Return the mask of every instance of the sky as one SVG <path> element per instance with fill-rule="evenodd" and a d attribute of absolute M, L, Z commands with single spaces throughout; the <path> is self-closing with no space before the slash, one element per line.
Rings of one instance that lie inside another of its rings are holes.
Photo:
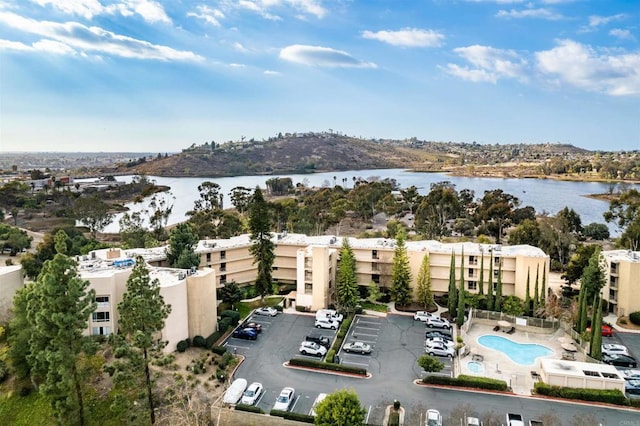
<path fill-rule="evenodd" d="M 359 137 L 498 144 L 517 143 L 566 143 L 592 150 L 640 150 L 640 0 L 47 0 L 1 0 L 0 5 L 0 151 L 175 152 L 195 144 L 255 138 L 259 141 L 281 133 L 331 131 Z"/>

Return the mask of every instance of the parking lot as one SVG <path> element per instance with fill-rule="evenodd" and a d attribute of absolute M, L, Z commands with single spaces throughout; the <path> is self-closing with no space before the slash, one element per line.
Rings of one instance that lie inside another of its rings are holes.
<path fill-rule="evenodd" d="M 388 395 L 393 394 L 392 388 L 397 387 L 404 392 L 411 391 L 408 387 L 413 380 L 422 377 L 423 373 L 416 363 L 417 358 L 424 353 L 425 325 L 409 316 L 393 315 L 382 317 L 359 315 L 355 317 L 343 343 L 359 341 L 372 345 L 371 355 L 345 353 L 341 348 L 337 352 L 341 364 L 363 367 L 373 375 L 370 379 L 357 378 L 289 368 L 283 366 L 292 357 L 303 357 L 298 350 L 306 335 L 312 332 L 320 333 L 334 341 L 337 331 L 314 328 L 314 315 L 281 313 L 274 317 L 252 316 L 251 320 L 262 325 L 262 331 L 256 340 L 243 340 L 230 337 L 224 344 L 230 350 L 246 357 L 233 378 L 244 378 L 250 383 L 256 381 L 262 383 L 266 390 L 255 404 L 266 412 L 271 410 L 281 390 L 286 386 L 293 387 L 297 393 L 289 410 L 308 415 L 319 393 L 330 393 L 341 388 L 355 388 L 371 417 L 380 420 L 388 401 Z M 445 358 L 439 358 L 445 365 L 445 375 L 451 370 L 451 361 Z"/>

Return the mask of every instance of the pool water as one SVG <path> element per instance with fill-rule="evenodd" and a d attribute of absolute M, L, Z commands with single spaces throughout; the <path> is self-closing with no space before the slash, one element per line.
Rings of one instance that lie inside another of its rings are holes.
<path fill-rule="evenodd" d="M 545 346 L 537 344 L 526 344 L 518 343 L 504 337 L 492 335 L 485 335 L 478 338 L 478 343 L 488 348 L 504 353 L 514 362 L 521 365 L 533 365 L 538 357 L 542 357 L 550 355 L 554 353 L 554 351 Z"/>
<path fill-rule="evenodd" d="M 484 366 L 479 362 L 475 361 L 471 361 L 467 363 L 467 367 L 469 371 L 476 374 L 480 374 L 484 373 Z"/>

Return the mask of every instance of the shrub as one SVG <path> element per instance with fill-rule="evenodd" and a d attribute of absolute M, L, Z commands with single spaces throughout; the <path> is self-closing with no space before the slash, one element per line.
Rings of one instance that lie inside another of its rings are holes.
<path fill-rule="evenodd" d="M 226 318 L 230 318 L 231 320 L 231 324 L 235 326 L 236 325 L 237 325 L 240 319 L 240 314 L 238 311 L 228 310 L 224 310 L 220 315 L 223 319 Z"/>
<path fill-rule="evenodd" d="M 633 312 L 629 315 L 629 319 L 633 324 L 637 325 L 640 325 L 640 311 L 635 311 L 637 312 Z"/>
<path fill-rule="evenodd" d="M 427 376 L 423 378 L 423 383 L 448 385 L 453 386 L 467 387 L 490 390 L 505 391 L 509 388 L 505 381 L 482 377 L 478 377 L 463 375 L 461 375 L 456 378 L 452 378 L 448 376 Z"/>
<path fill-rule="evenodd" d="M 206 338 L 205 345 L 206 348 L 212 348 L 222 336 L 222 332 L 216 331 Z"/>
<path fill-rule="evenodd" d="M 189 344 L 187 340 L 182 340 L 177 343 L 177 351 L 182 353 L 186 351 L 186 350 L 189 346 Z"/>
<path fill-rule="evenodd" d="M 296 305 L 295 309 L 299 312 L 307 312 L 309 311 L 308 307 L 304 306 Z"/>
<path fill-rule="evenodd" d="M 194 337 L 193 342 L 193 346 L 196 347 L 204 348 L 206 345 L 206 341 L 204 337 L 199 335 L 198 335 Z"/>
<path fill-rule="evenodd" d="M 0 360 L 0 383 L 1 383 L 7 378 L 8 374 L 8 369 L 6 364 L 4 361 Z"/>
<path fill-rule="evenodd" d="M 219 355 L 223 355 L 227 352 L 227 348 L 224 346 L 212 346 L 212 349 L 211 347 L 212 352 L 217 354 Z"/>
<path fill-rule="evenodd" d="M 271 410 L 269 415 L 274 416 L 281 417 L 285 419 L 309 423 L 314 423 L 315 417 L 310 415 L 278 410 Z"/>
<path fill-rule="evenodd" d="M 625 318 L 621 318 L 619 321 L 621 325 L 622 324 L 624 325 L 628 324 L 627 320 Z"/>
<path fill-rule="evenodd" d="M 299 366 L 322 369 L 326 370 L 343 372 L 361 375 L 366 375 L 368 371 L 364 368 L 338 364 L 331 363 L 315 360 L 303 358 L 293 358 L 289 360 L 289 364 L 295 366 Z"/>
<path fill-rule="evenodd" d="M 336 351 L 334 349 L 330 349 L 327 353 L 327 354 L 325 359 L 327 363 L 333 363 L 334 361 Z"/>
<path fill-rule="evenodd" d="M 264 414 L 264 411 L 260 408 L 256 406 L 249 405 L 243 404 L 236 404 L 235 409 L 235 410 L 255 413 Z"/>
<path fill-rule="evenodd" d="M 283 306 L 278 304 L 278 305 L 273 306 L 273 308 L 277 310 L 278 312 L 282 312 L 284 308 L 283 307 Z"/>
<path fill-rule="evenodd" d="M 389 416 L 388 426 L 399 426 L 399 413 L 397 412 L 391 412 Z"/>
<path fill-rule="evenodd" d="M 629 401 L 621 391 L 617 390 L 603 390 L 597 389 L 575 388 L 552 386 L 538 381 L 534 386 L 534 390 L 537 394 L 560 398 L 602 402 L 620 405 L 629 405 Z"/>
<path fill-rule="evenodd" d="M 227 317 L 223 317 L 218 323 L 218 327 L 220 332 L 223 333 L 227 331 L 231 326 L 232 328 L 232 319 Z"/>

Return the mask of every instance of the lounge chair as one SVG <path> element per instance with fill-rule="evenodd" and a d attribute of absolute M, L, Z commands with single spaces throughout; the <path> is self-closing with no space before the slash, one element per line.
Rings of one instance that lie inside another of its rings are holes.
<path fill-rule="evenodd" d="M 472 360 L 475 361 L 482 362 L 484 360 L 483 355 L 477 354 L 473 354 L 472 356 Z"/>
<path fill-rule="evenodd" d="M 508 334 L 512 334 L 515 333 L 516 330 L 515 327 L 512 326 L 506 333 Z"/>
<path fill-rule="evenodd" d="M 500 326 L 498 325 L 496 325 L 493 329 L 494 333 L 495 331 L 499 331 L 500 330 Z"/>

